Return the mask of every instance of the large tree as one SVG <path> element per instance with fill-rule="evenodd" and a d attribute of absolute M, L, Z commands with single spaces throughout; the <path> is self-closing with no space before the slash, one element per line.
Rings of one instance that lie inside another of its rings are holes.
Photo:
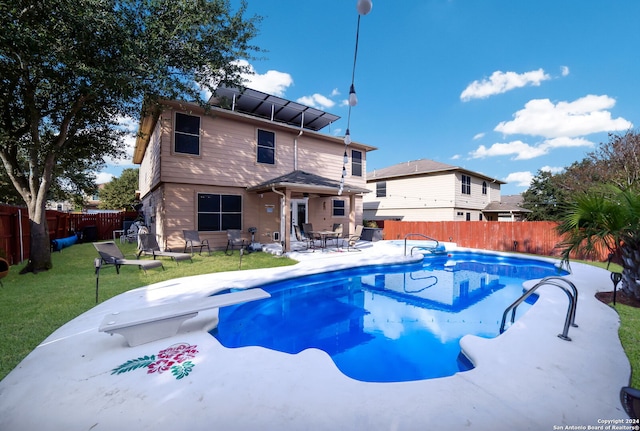
<path fill-rule="evenodd" d="M 622 190 L 631 189 L 637 189 L 640 184 L 640 134 L 634 130 L 629 130 L 623 134 L 609 134 L 608 142 L 600 143 L 596 149 L 579 162 L 575 162 L 559 175 L 557 182 L 567 193 L 572 194 L 591 191 L 602 186 L 612 185 Z"/>
<path fill-rule="evenodd" d="M 217 83 L 240 84 L 240 73 L 248 71 L 235 59 L 247 59 L 260 50 L 249 43 L 255 35 L 259 17 L 246 17 L 246 3 L 242 3 L 236 12 L 232 11 L 228 0 L 13 0 L 9 2 L 2 0 L 0 4 L 0 158 L 6 174 L 27 206 L 31 231 L 29 261 L 22 272 L 36 272 L 52 268 L 45 206 L 53 181 L 60 180 L 73 160 L 88 160 L 98 165 L 107 157 L 121 157 L 123 142 L 118 120 L 126 116 L 137 117 L 142 106 L 152 107 L 160 99 L 183 99 L 202 102 L 203 89 L 212 91 Z M 87 168 L 86 164 L 78 163 L 78 167 Z"/>
<path fill-rule="evenodd" d="M 531 220 L 556 220 L 560 219 L 566 206 L 575 203 L 575 197 L 581 194 L 598 192 L 607 193 L 606 188 L 612 186 L 622 190 L 638 190 L 640 186 L 640 133 L 630 130 L 622 134 L 609 134 L 607 143 L 602 143 L 592 152 L 588 153 L 586 157 L 573 163 L 558 174 L 540 171 L 535 176 L 528 190 L 523 193 L 524 207 L 533 211 L 527 219 Z"/>
<path fill-rule="evenodd" d="M 119 177 L 113 179 L 109 182 L 105 184 L 99 194 L 100 201 L 99 208 L 104 209 L 120 209 L 129 211 L 133 210 L 136 203 L 136 198 L 135 193 L 138 188 L 139 169 L 124 169 Z"/>
<path fill-rule="evenodd" d="M 559 220 L 564 212 L 564 206 L 566 202 L 566 194 L 562 188 L 558 183 L 558 176 L 548 171 L 542 171 L 541 169 L 533 179 L 529 188 L 522 194 L 523 198 L 523 207 L 532 211 L 526 218 L 530 221 L 544 221 L 548 220 L 555 221 Z"/>

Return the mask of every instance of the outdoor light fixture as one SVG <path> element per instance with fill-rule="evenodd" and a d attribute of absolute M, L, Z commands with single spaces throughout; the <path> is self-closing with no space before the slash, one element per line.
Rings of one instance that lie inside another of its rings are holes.
<path fill-rule="evenodd" d="M 356 106 L 358 102 L 357 96 L 355 90 L 353 83 L 350 88 L 349 95 L 349 100 L 348 102 L 350 107 Z"/>
<path fill-rule="evenodd" d="M 357 10 L 360 15 L 367 15 L 372 9 L 372 1 L 370 0 L 358 0 L 356 6 Z"/>
<path fill-rule="evenodd" d="M 372 0 L 357 0 L 356 7 L 358 13 L 354 56 L 352 72 L 352 76 L 348 100 L 348 111 L 347 126 L 344 138 L 345 149 L 343 161 L 343 170 L 338 191 L 338 195 L 341 195 L 343 191 L 344 181 L 346 174 L 346 165 L 348 162 L 348 158 L 346 148 L 351 143 L 350 128 L 351 108 L 356 106 L 358 102 L 354 83 L 359 41 L 360 17 L 366 15 L 372 11 Z"/>

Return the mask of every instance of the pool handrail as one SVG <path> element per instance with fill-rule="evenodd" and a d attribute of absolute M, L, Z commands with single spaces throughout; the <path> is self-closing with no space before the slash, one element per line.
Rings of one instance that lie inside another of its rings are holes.
<path fill-rule="evenodd" d="M 504 311 L 499 333 L 504 333 L 507 315 L 511 309 L 511 325 L 515 320 L 515 315 L 517 307 L 536 291 L 540 287 L 544 285 L 552 285 L 560 288 L 566 293 L 569 299 L 569 305 L 566 316 L 562 334 L 558 334 L 558 337 L 567 341 L 572 341 L 568 336 L 569 326 L 578 327 L 575 323 L 575 318 L 578 295 L 577 287 L 570 281 L 562 277 L 556 276 L 550 276 L 542 279 L 513 303 Z M 557 283 L 557 281 L 562 281 L 570 287 Z"/>
<path fill-rule="evenodd" d="M 434 250 L 438 248 L 439 244 L 439 241 L 433 238 L 423 234 L 419 233 L 409 233 L 405 235 L 404 240 L 404 256 L 406 256 L 407 244 L 407 239 L 411 236 L 419 236 L 431 241 L 435 241 L 436 245 L 434 248 Z M 422 248 L 419 246 L 415 246 L 411 248 L 411 255 L 413 254 L 413 250 L 416 248 Z"/>

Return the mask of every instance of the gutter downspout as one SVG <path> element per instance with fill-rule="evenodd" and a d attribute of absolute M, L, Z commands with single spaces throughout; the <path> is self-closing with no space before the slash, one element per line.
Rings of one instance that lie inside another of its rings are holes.
<path fill-rule="evenodd" d="M 280 221 L 280 234 L 281 236 L 280 241 L 283 246 L 283 252 L 288 250 L 284 250 L 284 246 L 286 242 L 284 235 L 286 235 L 285 229 L 286 219 L 285 220 L 286 214 L 285 215 L 286 206 L 286 196 L 284 193 L 277 190 L 272 185 L 271 189 L 273 192 L 281 196 L 281 206 L 280 210 L 281 214 Z"/>
<path fill-rule="evenodd" d="M 298 139 L 303 133 L 303 129 L 300 129 L 299 133 L 298 134 L 294 139 L 294 158 L 293 162 L 294 166 L 294 170 L 298 170 Z"/>

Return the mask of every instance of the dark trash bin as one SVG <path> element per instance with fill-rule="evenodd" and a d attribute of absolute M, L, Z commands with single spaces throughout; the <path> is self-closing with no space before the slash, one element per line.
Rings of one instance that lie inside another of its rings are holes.
<path fill-rule="evenodd" d="M 83 242 L 95 242 L 99 239 L 98 238 L 97 226 L 88 226 L 84 228 L 83 229 L 83 235 L 82 233 Z"/>

